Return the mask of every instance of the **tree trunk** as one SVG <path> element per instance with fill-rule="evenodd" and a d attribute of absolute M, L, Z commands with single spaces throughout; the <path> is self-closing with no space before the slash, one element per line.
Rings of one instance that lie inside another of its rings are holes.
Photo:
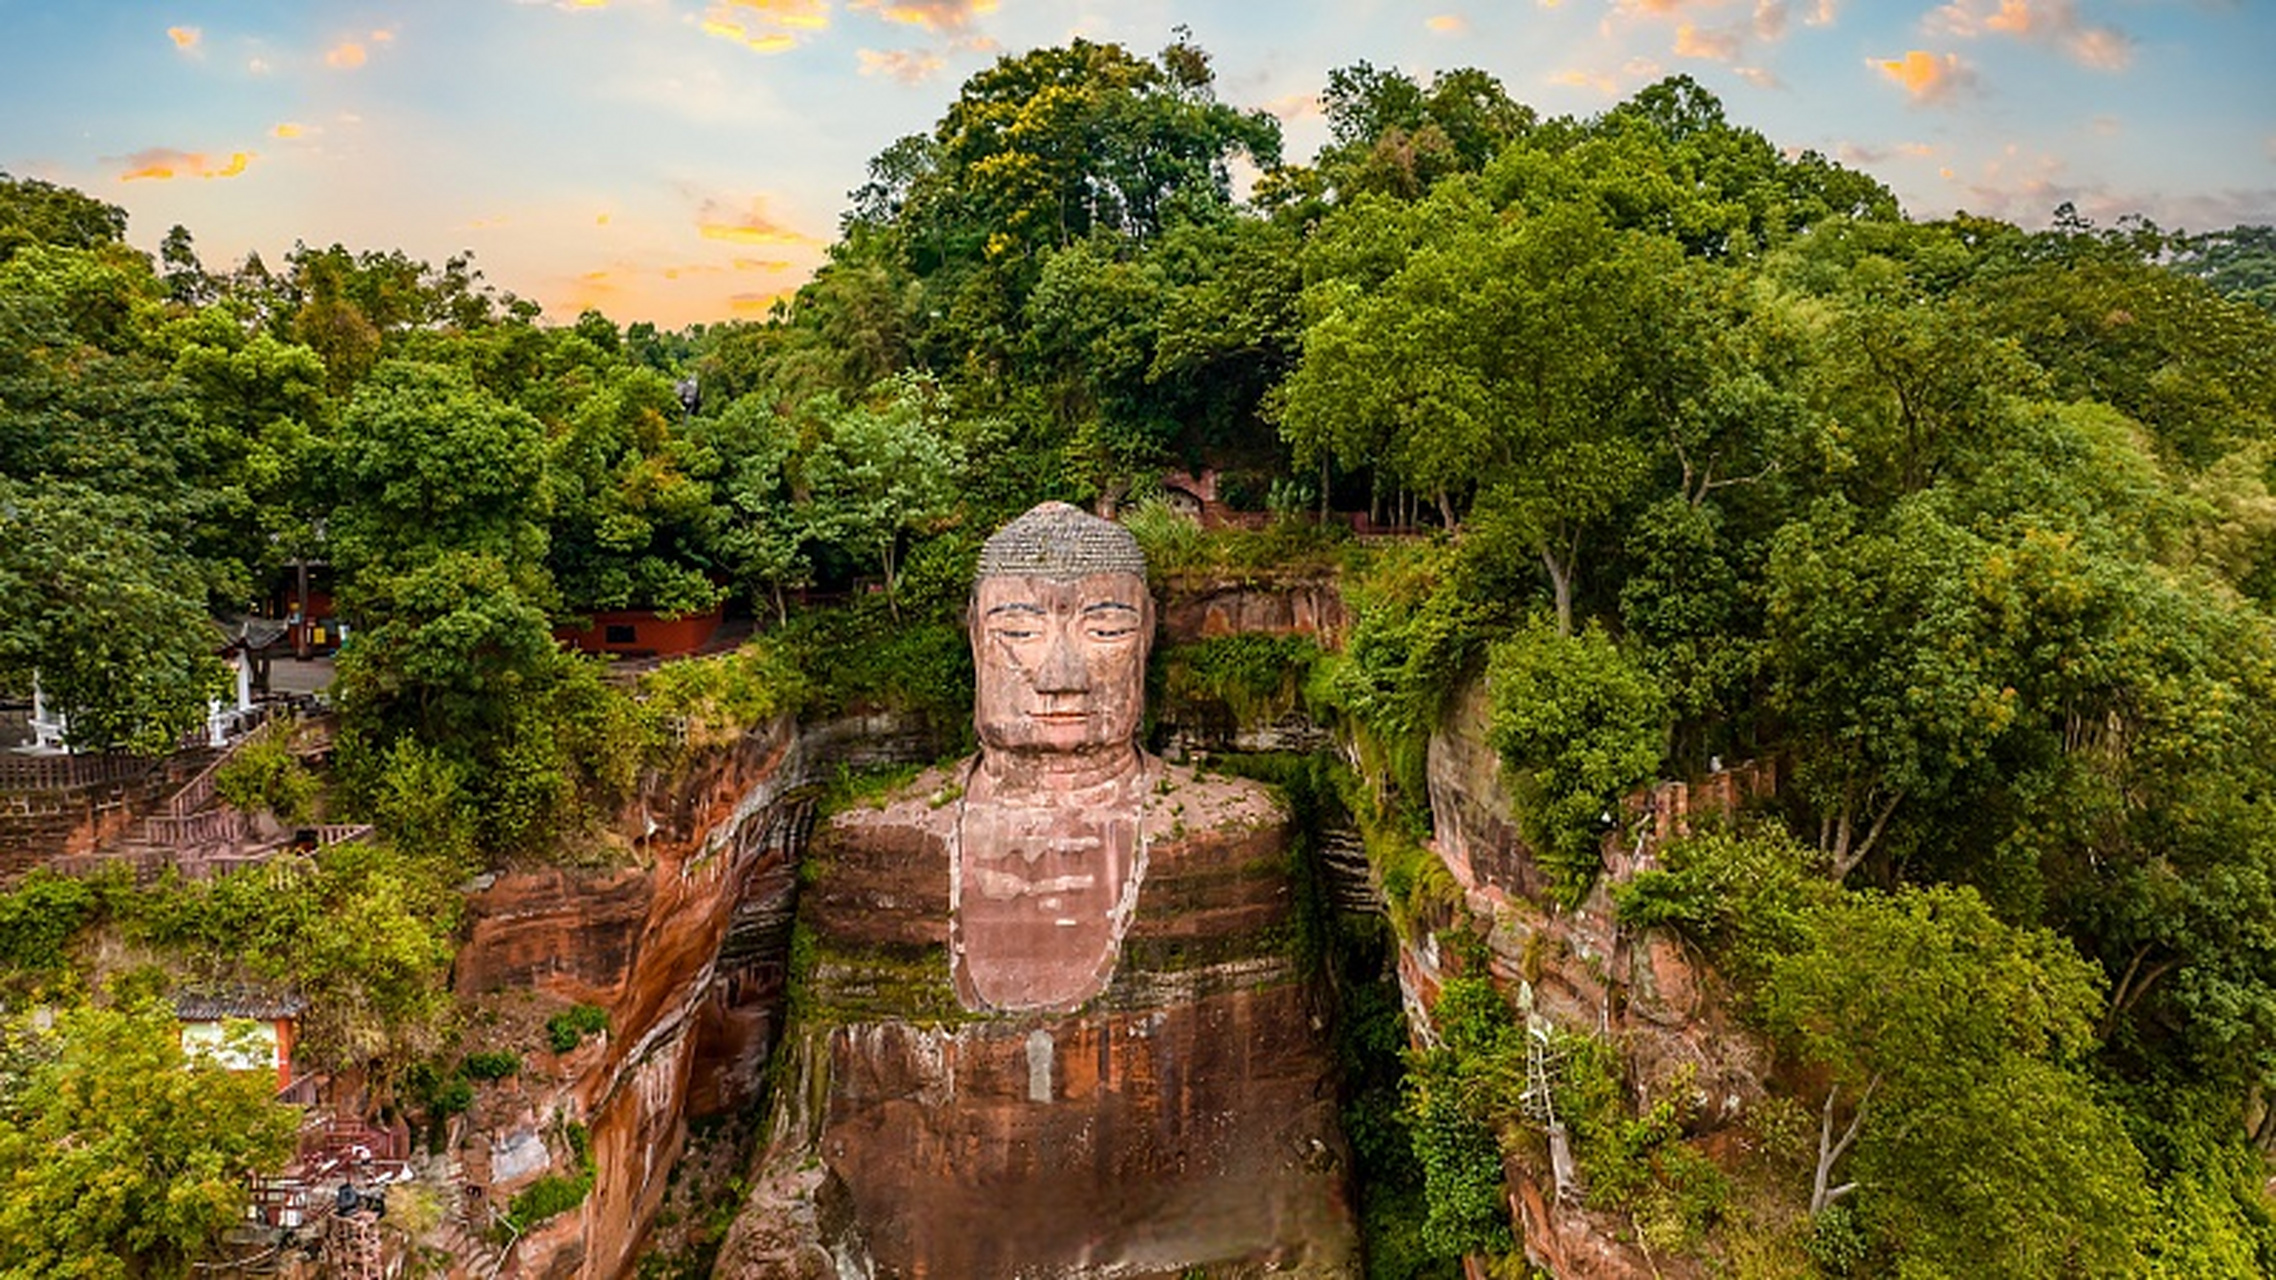
<path fill-rule="evenodd" d="M 1837 1140 L 1833 1134 L 1833 1123 L 1838 1095 L 1838 1086 L 1829 1086 L 1821 1114 L 1821 1129 L 1809 1212 L 1813 1218 L 1857 1187 L 1855 1182 L 1832 1186 L 1832 1169 L 1851 1146 L 1860 1131 L 1869 1101 L 1880 1080 L 1877 1073 L 1860 1096 L 1849 1122 Z"/>
<path fill-rule="evenodd" d="M 1569 637 L 1572 633 L 1572 586 L 1570 565 L 1562 560 L 1549 548 L 1543 547 L 1540 552 L 1542 561 L 1552 583 L 1558 636 Z"/>

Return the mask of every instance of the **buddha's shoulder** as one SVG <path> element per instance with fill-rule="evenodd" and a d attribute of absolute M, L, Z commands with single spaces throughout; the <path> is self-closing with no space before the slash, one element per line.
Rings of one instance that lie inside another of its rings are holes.
<path fill-rule="evenodd" d="M 875 795 L 859 796 L 840 802 L 828 816 L 826 830 L 836 835 L 856 838 L 888 838 L 938 845 L 953 831 L 968 769 L 968 760 L 932 766 L 905 783 Z"/>
<path fill-rule="evenodd" d="M 1278 832 L 1290 820 L 1288 807 L 1278 791 L 1258 781 L 1240 776 L 1199 770 L 1187 765 L 1151 760 L 1152 780 L 1145 793 L 1145 823 L 1150 835 L 1157 837 L 1183 832 L 1209 832 L 1231 835 L 1253 832 Z"/>

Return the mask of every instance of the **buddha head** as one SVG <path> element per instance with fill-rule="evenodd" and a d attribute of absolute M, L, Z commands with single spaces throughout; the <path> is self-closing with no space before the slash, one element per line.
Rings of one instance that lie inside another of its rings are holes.
<path fill-rule="evenodd" d="M 1064 503 L 1049 501 L 1028 511 L 989 537 L 982 550 L 968 622 L 976 669 L 975 729 L 984 751 L 1097 756 L 1133 750 L 1143 710 L 1144 673 L 1154 625 L 1153 603 L 1146 587 L 1144 555 L 1127 529 Z"/>

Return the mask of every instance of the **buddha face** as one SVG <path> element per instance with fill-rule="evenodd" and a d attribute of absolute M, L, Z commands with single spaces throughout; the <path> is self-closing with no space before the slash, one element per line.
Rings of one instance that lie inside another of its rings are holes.
<path fill-rule="evenodd" d="M 1109 571 L 1071 580 L 995 575 L 978 581 L 969 624 L 976 669 L 975 727 L 984 749 L 1017 752 L 1079 752 L 1133 744 L 1142 713 L 1144 670 L 1153 624 L 1152 603 L 1142 576 Z"/>

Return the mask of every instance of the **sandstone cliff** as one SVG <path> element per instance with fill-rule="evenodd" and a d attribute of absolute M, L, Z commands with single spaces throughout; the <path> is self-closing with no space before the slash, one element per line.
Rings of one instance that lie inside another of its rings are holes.
<path fill-rule="evenodd" d="M 524 1027 L 516 1042 L 528 1043 L 529 1013 L 585 1003 L 607 1010 L 609 1033 L 560 1056 L 540 1054 L 523 1080 L 484 1090 L 453 1148 L 465 1186 L 497 1207 L 538 1178 L 574 1166 L 560 1133 L 571 1122 L 586 1128 L 595 1176 L 591 1192 L 577 1208 L 540 1225 L 503 1257 L 499 1274 L 601 1280 L 625 1274 L 686 1140 L 689 1119 L 751 1105 L 780 1029 L 797 862 L 821 778 L 837 766 L 931 755 L 936 745 L 923 726 L 892 717 L 865 717 L 802 728 L 787 718 L 754 731 L 727 748 L 691 754 L 676 770 L 649 777 L 619 826 L 638 851 L 639 865 L 598 872 L 546 869 L 502 875 L 469 902 L 469 938 L 457 957 L 454 980 L 460 996 L 481 1018 Z"/>
<path fill-rule="evenodd" d="M 1613 912 L 1610 888 L 1650 864 L 1654 851 L 1698 816 L 1729 812 L 1774 781 L 1762 767 L 1714 775 L 1702 789 L 1670 782 L 1628 800 L 1620 825 L 1605 837 L 1605 868 L 1587 898 L 1568 910 L 1552 903 L 1547 880 L 1518 833 L 1499 761 L 1485 741 L 1487 699 L 1482 681 L 1464 688 L 1428 745 L 1428 772 L 1435 850 L 1462 890 L 1471 929 L 1483 935 L 1489 973 L 1507 994 L 1524 990 L 1534 1009 L 1560 1029 L 1587 1033 L 1616 1044 L 1626 1062 L 1629 1103 L 1637 1113 L 1674 1091 L 1704 1145 L 1762 1100 L 1771 1057 L 1761 1042 L 1737 1023 L 1726 984 L 1679 940 L 1663 931 L 1626 931 Z M 1588 1209 L 1571 1185 L 1561 1197 L 1548 1147 L 1527 1144 L 1505 1159 L 1512 1217 L 1528 1259 L 1563 1279 L 1707 1275 L 1696 1260 L 1650 1254 L 1625 1216 Z M 1411 940 L 1400 952 L 1400 976 L 1412 1021 L 1426 1030 L 1446 960 L 1434 934 Z"/>

